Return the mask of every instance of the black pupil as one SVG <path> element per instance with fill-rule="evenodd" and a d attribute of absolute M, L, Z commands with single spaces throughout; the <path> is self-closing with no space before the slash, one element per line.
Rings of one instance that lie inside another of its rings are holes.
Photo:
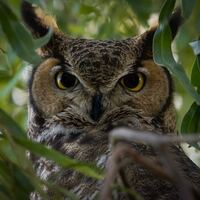
<path fill-rule="evenodd" d="M 137 86 L 139 83 L 139 76 L 136 74 L 130 74 L 126 75 L 123 79 L 124 85 L 129 88 L 133 88 L 137 87 Z"/>
<path fill-rule="evenodd" d="M 63 86 L 68 88 L 73 87 L 76 83 L 76 77 L 73 75 L 66 72 L 63 72 L 62 77 L 61 75 L 60 81 Z"/>

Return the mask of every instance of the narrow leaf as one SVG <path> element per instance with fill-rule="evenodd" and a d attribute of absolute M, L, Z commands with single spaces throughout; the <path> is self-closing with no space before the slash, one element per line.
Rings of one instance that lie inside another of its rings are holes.
<path fill-rule="evenodd" d="M 199 54 L 196 58 L 195 62 L 192 69 L 191 80 L 191 84 L 192 82 L 193 86 L 197 87 L 197 91 L 200 95 L 200 56 Z"/>
<path fill-rule="evenodd" d="M 43 145 L 34 142 L 27 139 L 24 132 L 17 124 L 14 120 L 7 115 L 4 111 L 0 109 L 0 129 L 7 130 L 16 142 L 18 144 L 29 150 L 33 153 L 46 158 L 54 161 L 60 165 L 60 166 L 69 168 L 74 169 L 84 174 L 94 178 L 100 179 L 103 177 L 101 172 L 95 166 L 72 159 L 52 149 L 49 149 Z"/>
<path fill-rule="evenodd" d="M 36 64 L 40 61 L 40 58 L 33 49 L 34 45 L 31 35 L 27 32 L 25 28 L 20 23 L 15 15 L 9 7 L 4 2 L 0 2 L 0 11 L 1 15 L 0 22 L 3 30 L 9 42 L 13 49 L 19 57 L 31 63 Z"/>
<path fill-rule="evenodd" d="M 200 131 L 200 106 L 198 105 L 194 102 L 191 106 L 189 110 L 184 117 L 181 125 L 181 130 L 182 134 L 199 133 Z M 195 147 L 196 148 L 200 149 L 200 145 L 199 147 L 198 143 L 192 143 L 191 145 Z"/>
<path fill-rule="evenodd" d="M 13 49 L 19 57 L 28 62 L 33 64 L 37 64 L 41 62 L 41 58 L 36 54 L 35 49 L 36 49 L 46 44 L 50 39 L 52 35 L 52 30 L 49 30 L 47 34 L 44 36 L 36 40 L 33 39 L 31 35 L 26 29 L 19 21 L 16 16 L 9 7 L 3 0 L 1 3 L 0 1 L 0 11 L 1 15 L 0 22 L 2 29 L 6 36 L 9 42 Z"/>
<path fill-rule="evenodd" d="M 78 161 L 74 159 L 72 159 L 52 149 L 50 149 L 41 144 L 25 139 L 19 138 L 15 138 L 18 143 L 22 146 L 29 150 L 33 153 L 37 155 L 41 156 L 54 161 L 58 164 L 63 167 L 74 169 L 88 176 L 98 179 L 102 179 L 103 177 L 101 172 L 94 166 L 92 166 L 89 164 Z"/>
<path fill-rule="evenodd" d="M 176 2 L 176 0 L 172 0 L 168 1 L 166 0 L 165 4 L 163 6 L 159 16 L 159 22 L 161 23 L 168 22 L 168 21 L 173 10 Z"/>
<path fill-rule="evenodd" d="M 4 111 L 1 108 L 0 111 L 0 131 L 1 129 L 4 130 L 4 129 L 7 130 L 13 137 L 20 138 L 26 138 L 26 135 L 22 128 Z"/>
<path fill-rule="evenodd" d="M 3 89 L 0 94 L 0 99 L 1 99 L 8 95 L 13 88 L 16 84 L 19 79 L 20 79 L 22 72 L 24 69 L 24 67 L 20 68 L 16 74 L 14 76 Z"/>
<path fill-rule="evenodd" d="M 197 128 L 196 124 L 197 120 L 196 122 L 196 117 L 198 117 L 198 114 L 200 110 L 200 107 L 195 103 L 193 103 L 190 108 L 189 110 L 184 117 L 182 123 L 181 128 L 181 132 L 184 133 L 195 133 L 196 131 L 196 126 Z"/>
<path fill-rule="evenodd" d="M 183 15 L 185 18 L 185 19 L 189 18 L 191 14 L 193 9 L 196 2 L 196 0 L 182 0 L 182 5 Z"/>
<path fill-rule="evenodd" d="M 17 164 L 18 161 L 16 156 L 13 152 L 13 149 L 7 140 L 3 139 L 1 139 L 0 142 L 0 157 L 5 158 L 3 159 L 8 158 L 8 160 L 16 164 Z"/>
<path fill-rule="evenodd" d="M 171 44 L 172 40 L 170 28 L 168 23 L 166 23 L 168 20 L 173 10 L 173 7 L 175 2 L 174 0 L 172 1 L 166 1 L 160 14 L 159 20 L 160 24 L 156 31 L 154 35 L 153 44 L 153 57 L 155 62 L 160 65 L 165 66 L 168 70 L 172 72 L 181 83 L 186 90 L 188 91 L 198 104 L 200 104 L 200 97 L 196 91 L 190 83 L 190 82 L 182 66 L 176 62 L 173 56 L 171 48 Z"/>
<path fill-rule="evenodd" d="M 34 42 L 34 49 L 37 49 L 43 46 L 49 41 L 51 37 L 53 32 L 52 29 L 49 29 L 48 33 L 44 36 L 39 38 L 40 39 L 35 39 Z"/>

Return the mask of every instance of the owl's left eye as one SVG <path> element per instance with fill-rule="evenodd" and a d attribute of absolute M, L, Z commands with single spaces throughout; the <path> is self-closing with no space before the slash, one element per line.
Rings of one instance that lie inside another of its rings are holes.
<path fill-rule="evenodd" d="M 60 89 L 64 90 L 75 87 L 76 86 L 78 82 L 77 78 L 73 75 L 67 72 L 65 72 L 61 71 L 57 73 L 55 77 L 56 86 Z"/>
<path fill-rule="evenodd" d="M 120 79 L 120 82 L 122 86 L 132 91 L 136 92 L 140 91 L 143 87 L 145 83 L 145 78 L 144 74 L 137 72 L 139 73 L 132 73 L 128 74 Z"/>

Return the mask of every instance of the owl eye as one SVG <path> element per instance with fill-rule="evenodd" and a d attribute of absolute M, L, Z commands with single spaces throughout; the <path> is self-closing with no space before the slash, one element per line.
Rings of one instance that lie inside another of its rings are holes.
<path fill-rule="evenodd" d="M 143 87 L 145 83 L 145 78 L 144 74 L 140 73 L 132 73 L 130 74 L 129 74 L 125 76 L 120 79 L 120 82 L 123 87 L 127 88 L 132 91 L 136 92 L 140 91 Z"/>
<path fill-rule="evenodd" d="M 64 90 L 74 87 L 75 87 L 78 82 L 77 78 L 73 75 L 69 73 L 61 71 L 57 73 L 55 77 L 55 81 L 58 88 Z"/>

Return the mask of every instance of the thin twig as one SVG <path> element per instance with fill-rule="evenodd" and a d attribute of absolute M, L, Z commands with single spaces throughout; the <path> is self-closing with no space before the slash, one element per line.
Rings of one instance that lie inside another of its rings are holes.
<path fill-rule="evenodd" d="M 162 134 L 144 131 L 138 131 L 126 128 L 119 128 L 112 130 L 110 133 L 110 139 L 112 144 L 115 144 L 116 141 L 122 141 L 124 140 L 129 142 L 144 143 L 148 144 L 149 145 L 155 146 L 163 144 L 177 144 L 186 142 L 187 143 L 194 143 L 200 141 L 200 134 L 192 134 L 183 136 L 171 134 L 172 135 L 164 135 Z"/>
<path fill-rule="evenodd" d="M 113 151 L 112 154 L 109 158 L 107 162 L 106 176 L 103 186 L 102 190 L 100 192 L 99 200 L 103 200 L 107 199 L 107 200 L 111 199 L 112 195 L 112 186 L 116 179 L 117 174 L 118 170 L 118 166 L 116 160 L 116 156 Z"/>
<path fill-rule="evenodd" d="M 137 131 L 126 128 L 118 128 L 110 132 L 110 139 L 113 146 L 112 153 L 108 161 L 105 181 L 102 189 L 100 193 L 100 200 L 108 199 L 112 199 L 112 186 L 117 178 L 120 174 L 122 182 L 124 186 L 130 188 L 126 179 L 124 175 L 123 167 L 131 162 L 139 163 L 153 173 L 158 177 L 162 178 L 174 183 L 178 187 L 180 191 L 180 195 L 183 199 L 193 199 L 193 192 L 194 188 L 188 182 L 181 174 L 175 165 L 173 159 L 166 150 L 165 147 L 172 144 L 179 144 L 185 142 L 192 143 L 200 141 L 200 135 L 181 136 L 173 135 L 162 135 L 158 133 L 147 132 Z M 142 155 L 133 148 L 133 147 L 126 143 L 122 142 L 123 141 L 146 144 L 151 146 L 156 149 L 159 156 L 162 162 L 162 166 L 158 165 L 158 163 L 147 157 Z M 129 158 L 128 162 L 122 162 Z M 184 189 L 184 195 L 182 192 Z M 178 176 L 178 181 L 176 180 Z"/>
<path fill-rule="evenodd" d="M 125 163 L 123 165 L 123 166 L 118 163 L 123 163 L 122 160 L 126 159 L 124 158 L 129 158 L 129 163 L 133 162 L 141 164 L 143 166 L 151 171 L 156 175 L 163 178 L 171 181 L 173 180 L 169 173 L 166 172 L 161 166 L 157 165 L 158 164 L 147 157 L 146 157 L 140 154 L 132 147 L 131 147 L 127 144 L 121 143 L 117 143 L 113 149 L 112 154 L 109 159 L 108 162 L 107 168 L 105 181 L 102 190 L 100 194 L 100 200 L 109 199 L 111 199 L 112 193 L 112 186 L 114 183 L 119 172 L 122 167 L 124 167 Z M 126 180 L 121 180 L 124 181 L 124 185 L 127 185 Z M 126 164 L 128 164 L 127 161 Z"/>

